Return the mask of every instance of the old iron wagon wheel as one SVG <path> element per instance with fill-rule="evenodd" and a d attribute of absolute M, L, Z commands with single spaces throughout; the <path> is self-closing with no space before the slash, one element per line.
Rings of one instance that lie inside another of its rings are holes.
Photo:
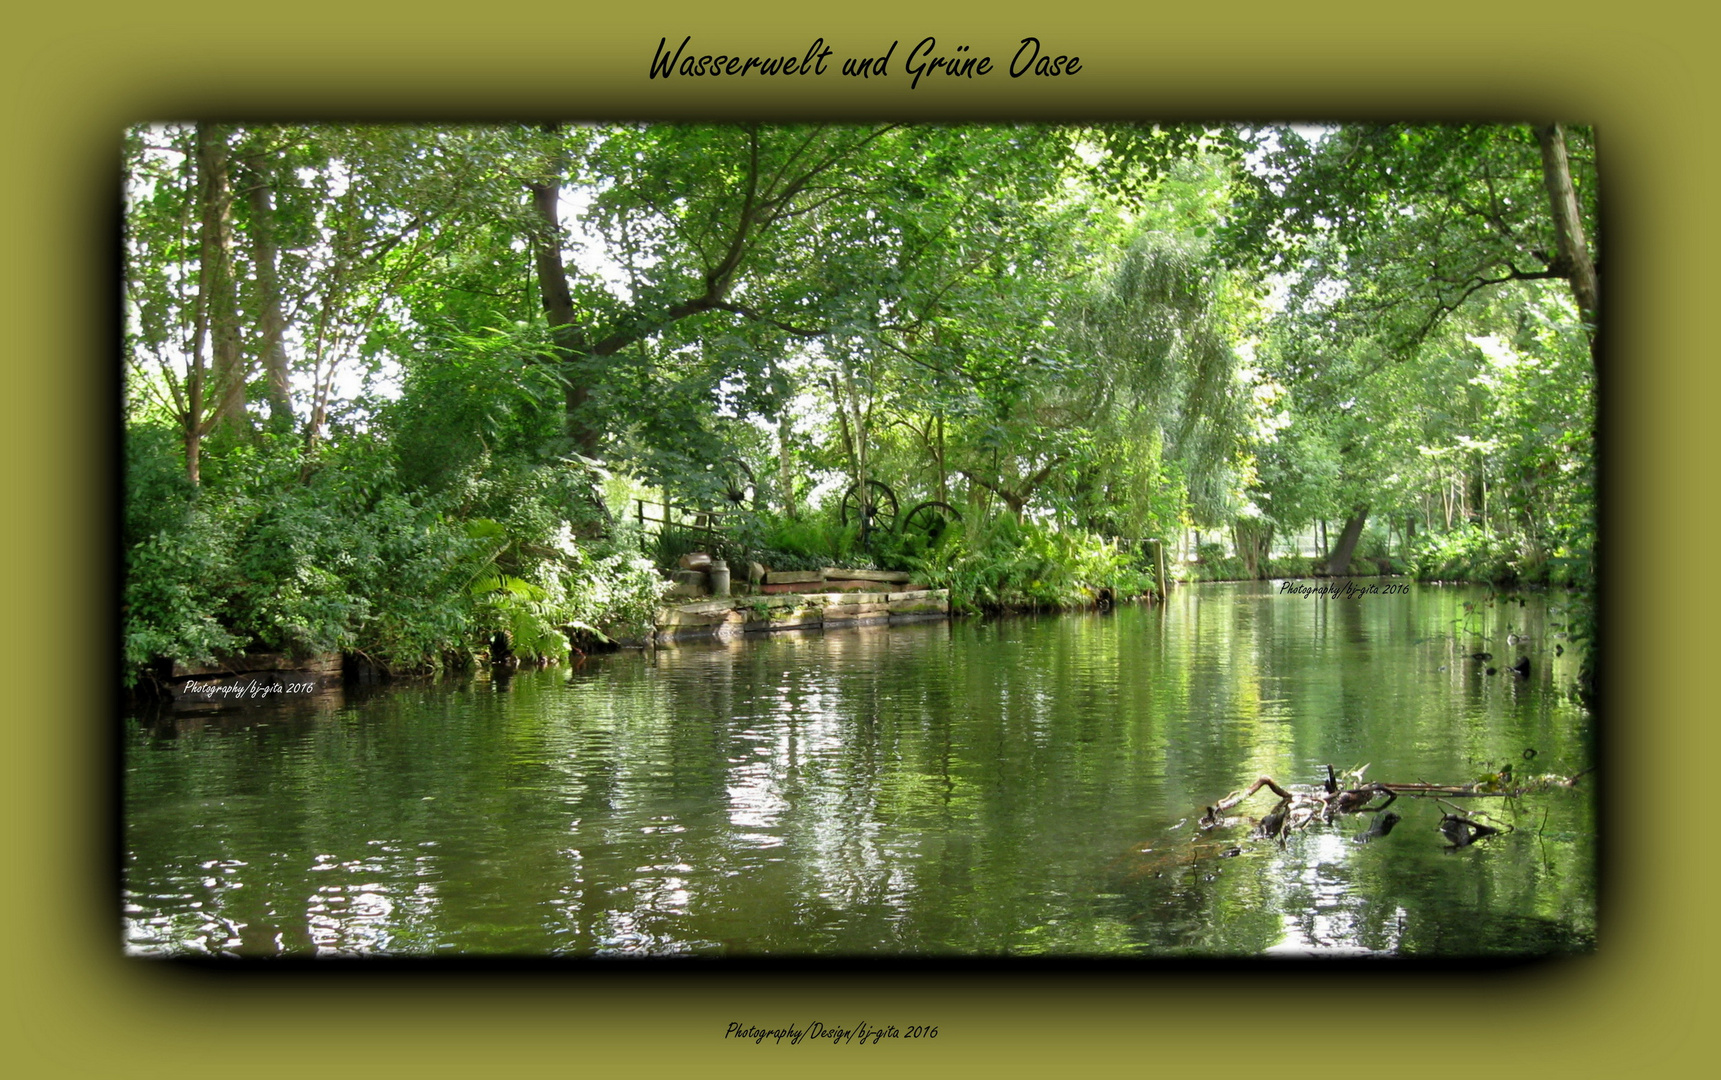
<path fill-rule="evenodd" d="M 960 523 L 963 519 L 959 511 L 944 501 L 932 500 L 918 504 L 902 518 L 900 530 L 905 536 L 912 533 L 922 535 L 931 540 L 936 540 L 954 522 Z"/>
<path fill-rule="evenodd" d="M 720 493 L 728 509 L 744 509 L 753 505 L 756 497 L 756 480 L 751 468 L 741 458 L 730 456 L 719 460 L 718 465 L 723 471 Z"/>
<path fill-rule="evenodd" d="M 896 495 L 888 485 L 876 480 L 868 480 L 867 485 L 867 497 L 864 501 L 859 497 L 858 486 L 853 486 L 844 494 L 840 507 L 840 521 L 845 526 L 852 521 L 861 521 L 868 530 L 890 530 L 894 528 L 899 506 Z"/>

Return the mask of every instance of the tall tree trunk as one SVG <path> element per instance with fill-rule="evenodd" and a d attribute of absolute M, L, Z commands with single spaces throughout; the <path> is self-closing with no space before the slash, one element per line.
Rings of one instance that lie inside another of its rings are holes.
<path fill-rule="evenodd" d="M 938 473 L 938 500 L 948 505 L 949 501 L 944 417 L 941 411 L 936 418 L 936 462 Z"/>
<path fill-rule="evenodd" d="M 557 355 L 566 376 L 565 404 L 567 433 L 585 456 L 596 456 L 602 433 L 590 423 L 584 408 L 590 393 L 587 376 L 580 369 L 591 349 L 577 323 L 562 253 L 563 232 L 559 216 L 559 190 L 570 164 L 566 147 L 559 144 L 551 159 L 548 178 L 527 183 L 536 219 L 531 243 L 540 296 Z M 560 135 L 560 125 L 545 125 L 546 135 Z"/>
<path fill-rule="evenodd" d="M 1599 283 L 1582 224 L 1582 215 L 1571 177 L 1563 126 L 1559 124 L 1537 126 L 1535 130 L 1542 156 L 1544 183 L 1549 195 L 1558 246 L 1558 264 L 1567 273 L 1581 317 L 1591 329 L 1592 341 L 1599 322 Z"/>
<path fill-rule="evenodd" d="M 199 125 L 199 150 L 205 166 L 204 225 L 202 240 L 202 281 L 208 297 L 208 323 L 211 347 L 210 381 L 215 397 L 209 428 L 243 425 L 246 375 L 242 353 L 233 248 L 230 160 L 224 129 Z"/>
<path fill-rule="evenodd" d="M 187 407 L 181 423 L 189 479 L 194 485 L 200 482 L 202 441 L 220 423 L 244 416 L 244 372 L 240 349 L 237 305 L 232 258 L 231 207 L 232 197 L 225 129 L 215 124 L 198 124 L 195 136 L 199 230 L 198 292 L 187 382 Z M 205 345 L 211 350 L 209 364 L 205 363 Z"/>
<path fill-rule="evenodd" d="M 784 514 L 786 518 L 792 520 L 797 517 L 792 451 L 792 419 L 786 404 L 778 418 L 779 483 L 781 488 Z"/>
<path fill-rule="evenodd" d="M 1535 128 L 1542 155 L 1544 182 L 1549 195 L 1556 231 L 1559 263 L 1567 270 L 1575 301 L 1588 328 L 1592 365 L 1600 371 L 1601 336 L 1599 332 L 1599 280 L 1582 226 L 1582 217 L 1570 171 L 1563 126 L 1556 123 Z M 1597 701 L 1598 648 L 1593 640 L 1584 650 L 1577 686 L 1586 705 L 1593 709 Z M 1577 620 L 1596 626 L 1595 603 L 1591 588 L 1579 589 Z M 1579 570 L 1579 580 L 1593 583 L 1597 551 L 1592 547 L 1585 566 Z M 1591 438 L 1588 449 L 1593 477 L 1599 452 L 1598 440 Z"/>
<path fill-rule="evenodd" d="M 1274 532 L 1274 525 L 1261 518 L 1240 518 L 1233 521 L 1231 528 L 1234 547 L 1239 558 L 1243 561 L 1249 578 L 1258 579 L 1262 577 L 1262 563 L 1269 558 Z"/>
<path fill-rule="evenodd" d="M 855 488 L 861 520 L 861 540 L 866 543 L 872 528 L 871 515 L 866 511 L 871 504 L 870 494 L 869 439 L 870 402 L 864 409 L 862 405 L 863 396 L 851 370 L 844 366 L 842 387 L 846 393 L 844 401 L 839 404 L 839 413 L 849 412 L 852 420 L 844 425 L 845 434 L 852 431 L 851 453 L 854 466 Z"/>
<path fill-rule="evenodd" d="M 1349 571 L 1349 566 L 1369 512 L 1369 507 L 1364 505 L 1354 509 L 1347 519 L 1336 546 L 1329 557 L 1326 569 L 1327 576 L 1345 576 Z"/>
<path fill-rule="evenodd" d="M 278 278 L 278 249 L 275 233 L 275 212 L 266 156 L 260 146 L 254 143 L 248 148 L 245 158 L 248 175 L 247 193 L 251 214 L 251 237 L 258 296 L 259 351 L 266 382 L 270 429 L 283 434 L 291 431 L 294 420 L 291 403 L 288 361 L 285 345 L 286 322 Z"/>
<path fill-rule="evenodd" d="M 861 469 L 857 458 L 854 437 L 849 424 L 847 407 L 844 402 L 841 388 L 835 374 L 828 376 L 826 384 L 832 395 L 832 399 L 835 405 L 843 449 L 848 463 L 851 476 L 857 475 Z"/>
<path fill-rule="evenodd" d="M 312 403 L 305 436 L 306 451 L 302 475 L 307 480 L 313 467 L 312 455 L 321 441 L 333 396 L 335 375 L 338 364 L 338 313 L 349 288 L 354 266 L 353 216 L 356 212 L 356 188 L 348 187 L 340 217 L 348 223 L 338 229 L 332 246 L 333 255 L 322 295 L 309 350 L 313 373 Z"/>

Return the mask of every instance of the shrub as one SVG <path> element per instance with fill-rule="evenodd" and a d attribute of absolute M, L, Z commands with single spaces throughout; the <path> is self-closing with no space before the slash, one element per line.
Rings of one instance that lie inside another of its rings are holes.
<path fill-rule="evenodd" d="M 125 580 L 122 607 L 122 683 L 132 687 L 150 663 L 163 657 L 193 662 L 208 662 L 245 646 L 247 639 L 224 624 L 221 618 L 227 597 L 221 583 L 231 575 L 231 536 L 201 508 L 193 508 L 174 524 L 131 546 L 125 553 Z"/>
<path fill-rule="evenodd" d="M 1119 595 L 1138 595 L 1150 589 L 1152 578 L 1111 542 L 1078 530 L 1061 531 L 1034 523 L 1018 524 L 1013 517 L 1006 516 L 972 530 L 959 525 L 949 528 L 921 554 L 904 554 L 909 569 L 931 586 L 949 589 L 953 608 L 960 610 L 996 610 L 1006 608 L 1064 608 L 1091 604 L 1096 590 L 1109 587 Z"/>
<path fill-rule="evenodd" d="M 1262 568 L 1265 576 L 1271 578 L 1298 578 L 1315 576 L 1319 561 L 1313 558 L 1296 555 L 1268 559 Z"/>
<path fill-rule="evenodd" d="M 1514 584 L 1523 580 L 1523 572 L 1528 562 L 1516 539 L 1473 527 L 1443 534 L 1424 534 L 1415 540 L 1410 569 L 1419 580 L 1453 580 L 1487 582 L 1494 584 Z"/>
<path fill-rule="evenodd" d="M 166 435 L 143 428 L 128 446 L 124 539 L 126 580 L 122 616 L 124 683 L 129 686 L 158 658 L 203 661 L 253 646 L 294 653 L 356 651 L 392 671 L 431 669 L 472 656 L 494 632 L 507 633 L 517 654 L 536 659 L 567 655 L 566 627 L 587 627 L 596 637 L 640 636 L 653 618 L 663 582 L 637 551 L 638 535 L 616 526 L 595 496 L 590 470 L 577 462 L 483 461 L 460 472 L 437 494 L 400 490 L 386 451 L 355 438 L 307 465 L 295 439 L 231 445 L 209 459 L 202 489 L 191 489 Z"/>
<path fill-rule="evenodd" d="M 875 550 L 870 553 L 860 546 L 858 525 L 842 525 L 836 518 L 834 509 L 824 508 L 792 520 L 768 511 L 758 511 L 739 517 L 734 524 L 730 537 L 739 550 L 730 560 L 732 567 L 753 559 L 774 570 L 812 570 L 835 565 L 851 568 L 885 568 L 878 555 L 879 550 L 894 550 L 892 533 L 872 533 Z"/>

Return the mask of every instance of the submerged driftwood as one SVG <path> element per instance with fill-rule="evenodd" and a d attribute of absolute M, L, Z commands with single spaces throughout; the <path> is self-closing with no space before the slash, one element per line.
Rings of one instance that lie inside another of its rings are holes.
<path fill-rule="evenodd" d="M 1500 772 L 1468 784 L 1433 784 L 1425 781 L 1360 783 L 1361 768 L 1346 775 L 1359 781 L 1356 786 L 1342 787 L 1332 766 L 1328 764 L 1325 784 L 1318 790 L 1293 791 L 1264 775 L 1248 788 L 1235 791 L 1206 808 L 1198 823 L 1204 832 L 1227 822 L 1223 814 L 1265 787 L 1280 798 L 1274 808 L 1256 822 L 1252 836 L 1283 841 L 1288 834 L 1316 822 L 1331 824 L 1338 815 L 1368 813 L 1378 815 L 1373 827 L 1356 837 L 1358 843 L 1386 836 L 1401 817 L 1386 810 L 1398 797 L 1433 798 L 1439 803 L 1452 798 L 1512 798 L 1552 787 L 1573 787 L 1590 769 L 1569 777 L 1548 774 L 1514 786 L 1511 765 L 1503 766 Z M 1480 839 L 1512 830 L 1481 823 L 1464 813 L 1444 813 L 1438 828 L 1453 849 L 1469 846 Z"/>
<path fill-rule="evenodd" d="M 1591 768 L 1570 776 L 1547 774 L 1515 783 L 1510 767 L 1468 784 L 1437 784 L 1426 782 L 1361 782 L 1362 767 L 1344 775 L 1353 784 L 1345 786 L 1329 764 L 1323 785 L 1293 789 L 1265 776 L 1206 807 L 1185 840 L 1169 843 L 1170 837 L 1134 849 L 1120 861 L 1128 865 L 1127 881 L 1194 867 L 1209 860 L 1240 856 L 1246 852 L 1240 840 L 1271 840 L 1283 847 L 1290 834 L 1316 824 L 1330 825 L 1346 815 L 1372 814 L 1370 826 L 1352 837 L 1354 843 L 1363 844 L 1385 839 L 1404 819 L 1389 808 L 1398 798 L 1432 799 L 1444 808 L 1436 829 L 1445 840 L 1449 852 L 1469 847 L 1486 838 L 1513 832 L 1512 826 L 1476 820 L 1492 816 L 1477 810 L 1466 811 L 1448 800 L 1480 798 L 1514 798 L 1558 787 L 1572 788 Z M 1278 796 L 1278 801 L 1259 819 L 1230 818 L 1226 813 L 1264 788 Z M 1217 830 L 1242 824 L 1252 825 L 1246 838 L 1208 839 Z M 1190 822 L 1186 817 L 1167 831 L 1175 834 Z"/>

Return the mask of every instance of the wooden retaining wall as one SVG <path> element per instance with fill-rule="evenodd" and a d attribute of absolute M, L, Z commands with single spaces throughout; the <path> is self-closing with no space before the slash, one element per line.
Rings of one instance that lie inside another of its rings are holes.
<path fill-rule="evenodd" d="M 189 664 L 174 660 L 169 672 L 155 686 L 160 700 L 177 712 L 229 708 L 239 704 L 313 696 L 342 686 L 345 659 L 339 652 L 296 658 L 283 654 L 257 653 L 223 657 L 210 664 Z"/>

